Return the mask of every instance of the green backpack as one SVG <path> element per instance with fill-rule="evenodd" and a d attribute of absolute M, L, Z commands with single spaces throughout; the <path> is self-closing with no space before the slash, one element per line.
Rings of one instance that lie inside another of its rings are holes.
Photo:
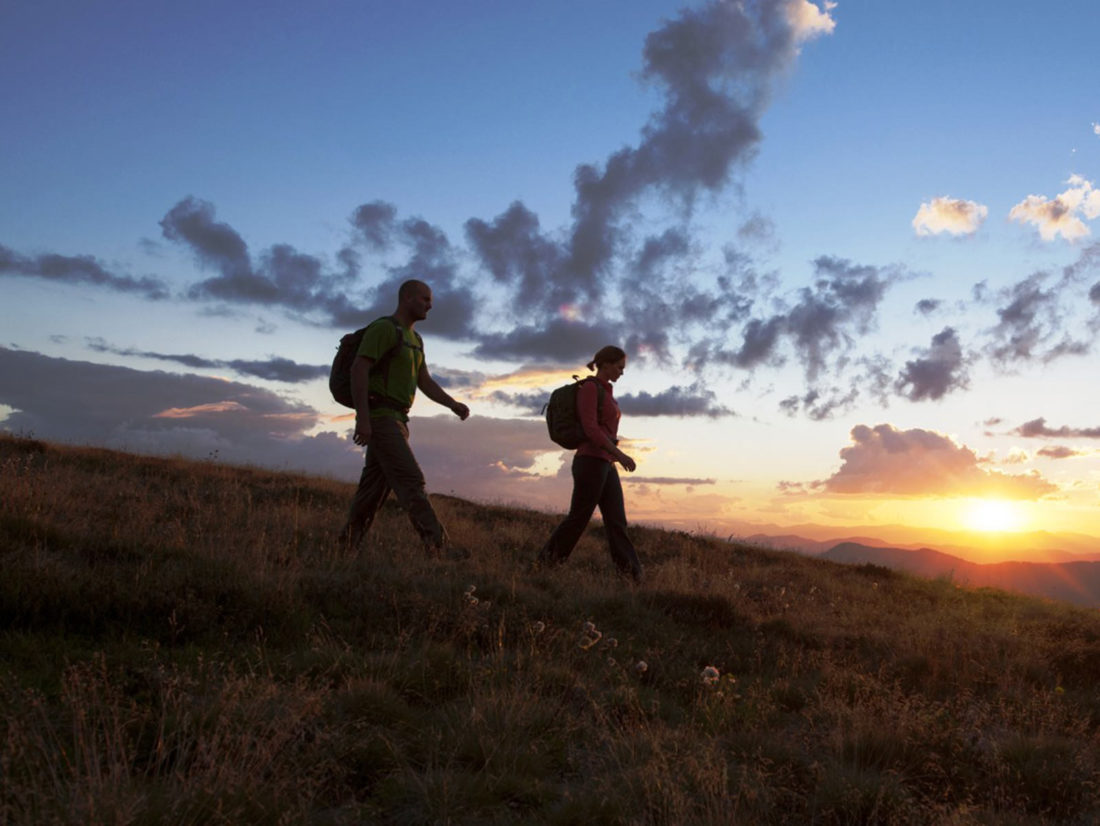
<path fill-rule="evenodd" d="M 577 397 L 580 386 L 587 381 L 595 381 L 595 377 L 590 376 L 583 379 L 573 375 L 574 381 L 555 389 L 543 409 L 550 438 L 557 444 L 566 449 L 577 449 L 586 439 L 577 410 Z M 597 380 L 597 418 L 602 414 L 602 403 L 605 391 L 602 385 Z"/>

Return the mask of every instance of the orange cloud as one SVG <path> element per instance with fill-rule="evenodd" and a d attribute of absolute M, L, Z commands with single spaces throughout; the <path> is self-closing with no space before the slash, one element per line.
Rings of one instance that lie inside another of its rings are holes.
<path fill-rule="evenodd" d="M 1038 230 L 1043 240 L 1050 241 L 1060 234 L 1065 240 L 1074 241 L 1089 235 L 1090 231 L 1084 220 L 1093 220 L 1100 216 L 1100 190 L 1095 189 L 1092 182 L 1079 175 L 1072 175 L 1068 180 L 1069 188 L 1051 200 L 1042 195 L 1029 195 L 1025 200 L 1013 207 L 1009 214 L 1011 220 L 1034 225 Z"/>
<path fill-rule="evenodd" d="M 1004 499 L 1035 500 L 1057 491 L 1057 487 L 1036 472 L 1014 475 L 984 469 L 975 453 L 969 448 L 957 444 L 945 435 L 922 429 L 898 430 L 888 423 L 872 427 L 858 425 L 851 430 L 852 445 L 839 451 L 842 461 L 840 469 L 826 480 L 815 482 L 812 487 L 829 493 L 913 497 L 996 497 Z"/>
<path fill-rule="evenodd" d="M 233 412 L 243 412 L 248 409 L 237 401 L 224 401 L 220 402 L 209 403 L 183 408 L 169 408 L 153 415 L 153 418 L 183 419 L 210 414 Z"/>
<path fill-rule="evenodd" d="M 926 236 L 944 233 L 955 235 L 970 235 L 976 232 L 988 215 L 988 208 L 975 202 L 947 197 L 937 197 L 928 202 L 922 203 L 917 214 L 912 221 L 912 225 L 918 236 Z"/>

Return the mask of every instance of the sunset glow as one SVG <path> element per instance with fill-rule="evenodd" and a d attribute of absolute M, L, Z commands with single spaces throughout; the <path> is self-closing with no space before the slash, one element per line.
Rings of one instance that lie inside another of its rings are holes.
<path fill-rule="evenodd" d="M 1000 500 L 977 500 L 966 506 L 964 513 L 964 525 L 971 530 L 984 533 L 1001 532 L 1013 532 L 1021 530 L 1024 526 L 1024 517 L 1018 506 L 1011 502 Z"/>

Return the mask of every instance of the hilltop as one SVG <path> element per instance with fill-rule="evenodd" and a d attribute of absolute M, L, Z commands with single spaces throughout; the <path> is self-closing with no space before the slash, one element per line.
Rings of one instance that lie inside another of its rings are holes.
<path fill-rule="evenodd" d="M 1087 824 L 1100 820 L 1100 706 L 1094 684 L 1100 665 L 1100 617 L 1068 605 L 923 579 L 872 565 L 853 566 L 686 533 L 634 528 L 633 535 L 647 568 L 645 584 L 636 588 L 614 576 L 597 528 L 590 531 L 565 569 L 531 572 L 527 563 L 556 521 L 552 515 L 434 496 L 453 539 L 474 552 L 468 561 L 426 559 L 399 509 L 387 505 L 361 556 L 349 559 L 332 544 L 353 487 L 333 481 L 205 462 L 155 458 L 0 436 L 0 658 L 7 666 L 0 685 L 0 823 L 410 823 Z"/>

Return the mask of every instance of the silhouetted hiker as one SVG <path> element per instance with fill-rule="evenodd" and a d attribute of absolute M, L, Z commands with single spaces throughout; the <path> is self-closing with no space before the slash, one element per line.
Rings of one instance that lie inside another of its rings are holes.
<path fill-rule="evenodd" d="M 622 488 L 615 461 L 629 471 L 635 471 L 636 462 L 617 447 L 617 434 L 621 413 L 613 395 L 612 384 L 622 376 L 626 365 L 626 354 L 621 348 L 608 345 L 599 350 L 587 367 L 597 372 L 594 377 L 581 383 L 577 390 L 577 413 L 586 438 L 576 451 L 572 463 L 573 489 L 569 513 L 552 534 L 538 556 L 538 562 L 547 565 L 560 564 L 567 559 L 586 528 L 596 507 L 600 508 L 613 562 L 620 572 L 637 582 L 641 580 L 642 570 L 635 549 L 626 532 L 627 523 Z"/>
<path fill-rule="evenodd" d="M 348 549 L 357 549 L 372 523 L 378 510 L 392 489 L 430 553 L 440 553 L 448 543 L 447 534 L 437 517 L 426 493 L 424 476 L 409 445 L 408 413 L 418 388 L 430 399 L 448 408 L 464 421 L 469 415 L 468 406 L 456 401 L 435 382 L 427 368 L 422 341 L 414 329 L 416 323 L 426 318 L 432 306 L 432 294 L 429 285 L 411 279 L 399 287 L 397 308 L 392 317 L 379 318 L 366 328 L 351 370 L 352 395 L 356 412 L 354 443 L 367 447 L 364 468 L 339 542 Z"/>

